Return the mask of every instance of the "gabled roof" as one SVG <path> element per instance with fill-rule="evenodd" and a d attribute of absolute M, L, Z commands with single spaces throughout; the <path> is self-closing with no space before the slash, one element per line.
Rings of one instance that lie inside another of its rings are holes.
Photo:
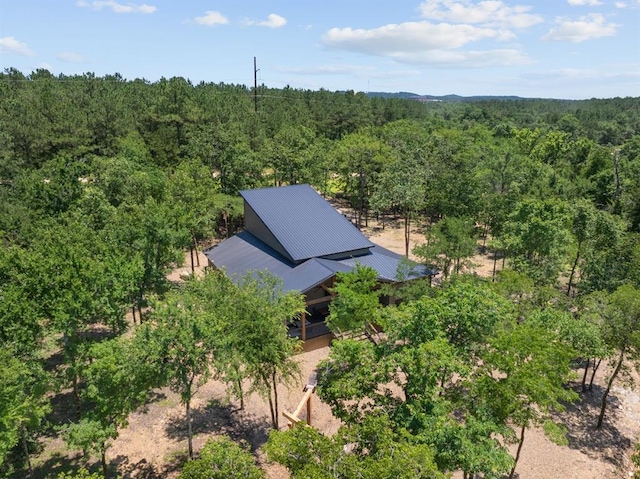
<path fill-rule="evenodd" d="M 310 258 L 327 257 L 339 257 L 346 258 L 355 254 L 361 254 L 374 245 L 353 225 L 308 185 L 293 185 L 289 186 L 240 191 L 245 201 L 246 230 L 267 244 L 273 249 L 297 263 Z"/>
<path fill-rule="evenodd" d="M 398 280 L 398 271 L 404 260 L 403 256 L 376 245 L 360 256 L 338 259 L 312 258 L 298 264 L 292 262 L 248 232 L 244 232 L 225 240 L 218 245 L 203 251 L 208 259 L 218 268 L 222 269 L 234 280 L 252 271 L 266 270 L 282 279 L 284 291 L 299 291 L 304 293 L 324 282 L 339 272 L 349 272 L 358 264 L 371 267 L 376 270 L 380 281 L 393 282 Z M 414 268 L 403 280 L 413 279 L 430 275 L 434 273 L 423 266 L 413 264 Z"/>
<path fill-rule="evenodd" d="M 408 280 L 435 274 L 423 266 L 414 264 L 409 272 L 403 256 L 370 242 L 364 235 L 308 185 L 293 185 L 285 187 L 241 191 L 245 204 L 245 231 L 225 240 L 218 245 L 203 251 L 210 262 L 234 279 L 253 271 L 266 270 L 282 279 L 284 290 L 306 293 L 338 273 L 351 271 L 358 264 L 371 267 L 376 270 L 380 281 L 389 282 L 398 281 L 399 269 L 406 275 L 400 280 Z"/>

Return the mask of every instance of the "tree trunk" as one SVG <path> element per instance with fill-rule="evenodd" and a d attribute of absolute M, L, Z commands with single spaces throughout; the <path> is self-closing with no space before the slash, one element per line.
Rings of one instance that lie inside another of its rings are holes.
<path fill-rule="evenodd" d="M 272 384 L 274 395 L 274 403 L 275 429 L 279 429 L 279 416 L 278 405 L 278 401 L 277 378 L 275 369 L 272 373 Z"/>
<path fill-rule="evenodd" d="M 592 372 L 588 389 L 590 392 L 592 389 L 593 383 L 595 375 L 598 369 L 601 362 L 601 359 L 598 359 L 597 364 L 594 357 L 594 360 Z"/>
<path fill-rule="evenodd" d="M 492 282 L 495 282 L 496 273 L 497 261 L 497 250 L 495 250 L 494 253 L 493 269 L 492 276 Z"/>
<path fill-rule="evenodd" d="M 30 455 L 29 451 L 27 438 L 26 429 L 23 424 L 20 429 L 21 429 L 21 440 L 27 464 L 28 470 L 28 477 L 31 477 L 33 472 L 32 465 L 30 459 Z"/>
<path fill-rule="evenodd" d="M 274 408 L 273 401 L 271 393 L 271 391 L 269 391 L 268 399 L 269 403 L 272 426 L 275 429 L 277 429 L 277 424 L 274 412 Z"/>
<path fill-rule="evenodd" d="M 240 410 L 244 410 L 244 397 L 242 385 L 242 381 L 239 379 L 237 379 L 236 384 L 237 382 L 237 387 L 239 392 L 240 406 Z"/>
<path fill-rule="evenodd" d="M 590 360 L 591 359 L 587 358 L 583 376 L 582 381 L 582 391 L 583 393 L 586 392 L 586 379 L 588 372 L 588 371 L 590 364 Z"/>
<path fill-rule="evenodd" d="M 573 280 L 575 272 L 578 262 L 580 258 L 580 248 L 581 246 L 579 242 L 578 246 L 578 250 L 572 268 L 568 282 L 567 292 L 567 296 L 570 296 L 572 285 Z"/>
<path fill-rule="evenodd" d="M 626 351 L 626 347 L 623 347 L 620 354 L 616 367 L 612 375 L 609 380 L 605 391 L 602 398 L 602 403 L 597 425 L 597 429 L 601 428 L 607 404 L 607 398 L 611 388 L 612 384 L 619 372 L 622 366 L 624 359 L 624 355 Z"/>
<path fill-rule="evenodd" d="M 193 460 L 193 452 L 192 435 L 191 412 L 190 404 L 190 400 L 188 400 L 185 405 L 186 407 L 187 432 L 188 436 L 188 450 L 189 458 Z"/>
<path fill-rule="evenodd" d="M 441 377 L 440 382 L 440 389 L 438 393 L 439 398 L 440 397 L 442 396 L 446 380 L 447 372 L 448 371 L 444 370 Z"/>
<path fill-rule="evenodd" d="M 525 434 L 526 427 L 524 424 L 521 429 L 520 439 L 516 454 L 514 461 L 514 464 L 511 470 L 509 475 L 509 479 L 513 479 L 513 476 L 520 456 L 523 443 Z"/>
<path fill-rule="evenodd" d="M 136 304 L 132 305 L 132 319 L 134 326 L 136 323 L 136 318 L 135 309 L 135 305 Z"/>
<path fill-rule="evenodd" d="M 191 267 L 192 275 L 195 271 L 194 262 L 194 259 L 193 246 L 190 247 L 190 253 Z"/>
<path fill-rule="evenodd" d="M 198 244 L 197 240 L 194 235 L 194 247 L 196 259 L 196 263 L 198 267 L 200 267 L 200 263 L 198 251 Z"/>
<path fill-rule="evenodd" d="M 102 470 L 104 478 L 107 478 L 108 476 L 107 464 L 106 459 L 106 446 L 104 442 L 102 444 L 101 456 L 101 460 Z"/>
<path fill-rule="evenodd" d="M 410 212 L 407 212 L 405 216 L 404 232 L 405 240 L 405 255 L 408 259 L 409 252 L 410 232 Z"/>

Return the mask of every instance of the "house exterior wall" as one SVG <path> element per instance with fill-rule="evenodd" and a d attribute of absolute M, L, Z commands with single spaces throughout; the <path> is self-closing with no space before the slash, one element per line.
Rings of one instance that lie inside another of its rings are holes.
<path fill-rule="evenodd" d="M 245 230 L 249 232 L 285 257 L 291 259 L 286 251 L 275 237 L 262 221 L 256 213 L 246 201 L 244 203 L 244 208 Z"/>

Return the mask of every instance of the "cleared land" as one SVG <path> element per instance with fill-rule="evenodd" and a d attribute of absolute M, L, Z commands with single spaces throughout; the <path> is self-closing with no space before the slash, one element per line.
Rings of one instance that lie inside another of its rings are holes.
<path fill-rule="evenodd" d="M 636 385 L 620 383 L 612 390 L 604 427 L 600 430 L 595 429 L 599 403 L 608 372 L 608 368 L 601 368 L 596 375 L 593 390 L 584 395 L 561 416 L 568 428 L 569 446 L 558 446 L 549 441 L 540 429 L 528 430 L 516 474 L 519 479 L 610 479 L 628 477 L 632 468 L 629 461 L 632 446 L 640 433 L 640 394 Z M 120 435 L 108 451 L 107 458 L 123 479 L 139 478 L 150 479 L 175 477 L 186 456 L 187 440 L 183 409 L 177 395 L 166 389 L 158 390 L 156 399 L 144 409 L 131 416 L 128 427 L 120 431 Z M 261 449 L 268 436 L 270 422 L 268 404 L 255 394 L 246 398 L 244 411 L 238 410 L 238 404 L 228 401 L 224 384 L 211 380 L 199 390 L 193 402 L 194 447 L 197 451 L 209 437 L 225 433 L 236 440 L 248 442 L 271 479 L 289 478 L 286 468 L 265 462 Z M 44 451 L 33 459 L 37 477 L 52 477 L 69 466 L 86 464 L 80 453 L 67 450 L 61 439 L 52 437 L 44 439 Z M 323 348 L 296 356 L 302 370 L 300 381 L 292 386 L 281 385 L 281 410 L 294 410 L 303 394 L 303 383 L 319 361 L 327 357 L 330 348 Z M 399 253 L 405 252 L 402 223 L 388 221 L 384 228 L 370 221 L 365 233 L 375 242 Z M 327 405 L 313 397 L 313 425 L 326 434 L 333 434 L 340 426 Z M 472 261 L 477 265 L 474 269 L 479 275 L 491 276 L 494 261 L 487 255 L 477 255 Z M 70 404 L 68 395 L 60 394 L 54 401 L 56 413 L 64 416 Z M 176 281 L 182 273 L 191 272 L 188 253 L 185 266 L 174 271 L 170 277 Z M 412 230 L 412 245 L 424 240 L 419 225 Z M 200 254 L 200 269 L 206 265 L 206 258 Z M 640 384 L 638 374 L 634 373 L 635 384 Z M 286 420 L 281 417 L 281 427 L 286 427 Z M 453 477 L 460 479 L 462 474 Z"/>

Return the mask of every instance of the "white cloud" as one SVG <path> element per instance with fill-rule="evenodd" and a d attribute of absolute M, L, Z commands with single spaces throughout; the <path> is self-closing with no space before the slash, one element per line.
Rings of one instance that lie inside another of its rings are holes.
<path fill-rule="evenodd" d="M 423 17 L 429 19 L 459 23 L 474 24 L 507 28 L 526 28 L 542 22 L 544 17 L 529 13 L 533 7 L 517 5 L 513 7 L 508 6 L 499 0 L 486 0 L 475 3 L 469 0 L 425 0 L 419 8 Z"/>
<path fill-rule="evenodd" d="M 247 26 L 262 26 L 275 29 L 283 27 L 287 22 L 285 18 L 279 15 L 273 13 L 268 15 L 267 20 L 262 21 L 258 21 L 247 19 L 243 20 L 243 24 Z"/>
<path fill-rule="evenodd" d="M 614 4 L 616 8 L 621 9 L 627 8 L 627 4 L 623 2 L 619 2 L 619 1 Z"/>
<path fill-rule="evenodd" d="M 51 71 L 53 70 L 53 68 L 49 63 L 45 62 L 41 62 L 35 65 L 36 70 L 37 69 L 43 69 Z"/>
<path fill-rule="evenodd" d="M 13 53 L 25 56 L 32 56 L 36 54 L 31 50 L 28 47 L 25 43 L 21 42 L 14 37 L 10 37 L 4 37 L 0 38 L 0 52 L 7 53 Z"/>
<path fill-rule="evenodd" d="M 99 0 L 88 2 L 83 0 L 79 0 L 75 3 L 80 7 L 84 7 L 99 11 L 106 7 L 107 8 L 111 8 L 114 13 L 136 13 L 149 14 L 154 13 L 157 9 L 157 7 L 145 4 L 134 4 L 132 3 L 122 4 L 112 0 Z"/>
<path fill-rule="evenodd" d="M 606 23 L 604 16 L 600 14 L 591 14 L 574 21 L 563 18 L 557 18 L 556 21 L 557 26 L 551 29 L 546 35 L 542 37 L 543 40 L 566 41 L 577 43 L 592 39 L 609 36 L 613 36 L 617 32 L 618 25 L 611 23 Z"/>
<path fill-rule="evenodd" d="M 277 72 L 301 75 L 352 75 L 361 76 L 364 71 L 372 72 L 374 67 L 358 65 L 317 65 L 319 66 L 301 67 L 285 67 L 277 68 Z"/>
<path fill-rule="evenodd" d="M 279 28 L 284 26 L 287 22 L 285 18 L 279 15 L 273 13 L 268 15 L 267 20 L 258 23 L 259 26 L 263 26 L 271 28 Z"/>
<path fill-rule="evenodd" d="M 195 22 L 201 25 L 211 26 L 221 24 L 225 24 L 229 23 L 228 19 L 224 15 L 217 11 L 206 11 L 204 16 L 196 17 Z"/>
<path fill-rule="evenodd" d="M 602 2 L 598 0 L 567 0 L 570 6 L 595 6 L 602 5 Z"/>
<path fill-rule="evenodd" d="M 520 65 L 532 63 L 529 57 L 528 57 L 519 50 L 513 49 L 497 49 L 495 50 L 477 51 L 447 50 L 437 50 L 404 54 L 395 58 L 395 59 L 404 63 L 437 65 L 449 67 L 481 68 Z"/>
<path fill-rule="evenodd" d="M 441 65 L 473 67 L 520 64 L 529 62 L 529 58 L 517 49 L 501 49 L 482 51 L 462 51 L 458 49 L 472 42 L 488 39 L 503 39 L 510 36 L 503 31 L 466 25 L 454 25 L 443 23 L 435 25 L 428 22 L 411 22 L 397 25 L 393 24 L 369 30 L 345 28 L 332 28 L 321 38 L 326 46 L 369 55 L 390 58 L 400 63 L 417 64 L 437 64 Z"/>
<path fill-rule="evenodd" d="M 443 49 L 450 50 L 461 47 L 469 43 L 485 39 L 504 39 L 505 33 L 498 30 L 475 27 L 470 25 L 434 24 L 427 22 L 408 22 L 400 24 L 391 24 L 369 30 L 345 28 L 333 28 L 323 35 L 322 40 L 326 46 L 349 50 L 367 54 L 383 56 L 394 56 L 403 52 L 421 52 L 426 50 Z"/>
<path fill-rule="evenodd" d="M 82 54 L 71 52 L 62 52 L 56 55 L 56 57 L 59 60 L 68 63 L 82 63 L 86 61 Z"/>

